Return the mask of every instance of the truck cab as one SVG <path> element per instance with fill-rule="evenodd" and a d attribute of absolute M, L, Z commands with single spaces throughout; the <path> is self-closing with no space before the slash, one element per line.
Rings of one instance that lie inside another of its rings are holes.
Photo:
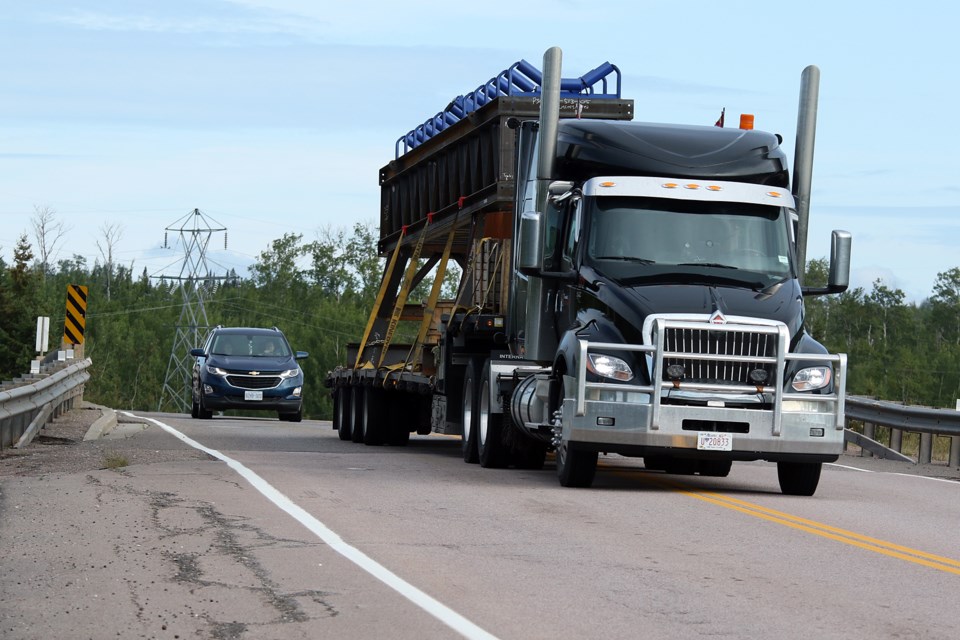
<path fill-rule="evenodd" d="M 646 466 L 678 472 L 725 476 L 734 460 L 770 460 L 778 463 L 784 492 L 810 495 L 815 491 L 821 463 L 836 460 L 842 449 L 845 357 L 831 355 L 804 330 L 803 293 L 796 265 L 797 213 L 778 136 L 758 131 L 637 123 L 560 121 L 554 170 L 543 199 L 533 198 L 538 180 L 533 164 L 520 162 L 527 197 L 517 198 L 519 249 L 514 287 L 526 311 L 516 347 L 546 368 L 537 374 L 546 406 L 539 414 L 550 416 L 562 484 L 587 487 L 592 481 L 598 451 L 644 457 Z M 834 263 L 848 261 L 849 235 L 836 231 Z M 520 127 L 520 149 L 538 144 L 539 127 Z M 847 276 L 836 270 L 830 291 L 844 289 Z M 531 426 L 536 420 L 515 416 Z"/>

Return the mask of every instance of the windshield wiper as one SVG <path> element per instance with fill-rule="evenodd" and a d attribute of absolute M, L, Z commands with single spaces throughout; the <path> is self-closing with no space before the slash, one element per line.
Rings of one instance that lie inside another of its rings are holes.
<path fill-rule="evenodd" d="M 599 256 L 593 258 L 596 260 L 610 260 L 634 262 L 641 264 L 657 264 L 654 260 L 644 258 L 629 256 Z"/>
<path fill-rule="evenodd" d="M 685 266 L 706 267 L 721 268 L 735 270 L 741 270 L 741 268 L 739 267 L 718 263 L 700 262 L 695 262 L 691 263 L 680 263 L 676 266 Z"/>

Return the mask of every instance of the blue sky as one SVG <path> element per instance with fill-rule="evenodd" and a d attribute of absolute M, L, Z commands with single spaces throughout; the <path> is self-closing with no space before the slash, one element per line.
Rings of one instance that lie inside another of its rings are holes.
<path fill-rule="evenodd" d="M 589 2 L 585 1 L 445 3 L 415 1 L 339 3 L 298 0 L 86 0 L 31 3 L 6 3 L 0 18 L 0 255 L 9 262 L 19 234 L 31 233 L 35 208 L 48 207 L 69 229 L 54 259 L 83 255 L 93 264 L 107 224 L 123 226 L 115 258 L 137 270 L 178 275 L 182 253 L 163 248 L 164 230 L 197 208 L 228 229 L 227 250 L 221 233 L 211 238 L 210 261 L 241 272 L 274 239 L 292 231 L 311 241 L 320 230 L 378 221 L 378 170 L 393 157 L 395 140 L 408 130 L 521 58 L 539 67 L 548 46 L 563 48 L 563 77 L 576 77 L 608 60 L 622 69 L 624 97 L 635 99 L 636 120 L 712 125 L 724 107 L 730 124 L 741 113 L 754 113 L 757 128 L 781 133 L 792 160 L 800 75 L 805 66 L 815 63 L 822 71 L 808 256 L 826 257 L 831 228 L 853 232 L 853 284 L 868 289 L 877 277 L 917 302 L 930 295 L 937 273 L 960 265 L 960 188 L 956 26 L 960 10 L 944 2 L 882 3 L 848 9 L 840 2 Z"/>

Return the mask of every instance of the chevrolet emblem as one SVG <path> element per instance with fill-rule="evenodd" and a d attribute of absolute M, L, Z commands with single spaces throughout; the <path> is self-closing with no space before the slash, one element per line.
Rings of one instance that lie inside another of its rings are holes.
<path fill-rule="evenodd" d="M 261 375 L 259 371 L 251 371 L 247 373 L 250 375 L 255 376 Z"/>

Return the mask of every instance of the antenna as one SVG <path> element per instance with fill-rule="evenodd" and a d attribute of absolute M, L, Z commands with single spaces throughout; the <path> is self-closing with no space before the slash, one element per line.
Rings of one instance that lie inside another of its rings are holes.
<path fill-rule="evenodd" d="M 226 276 L 212 276 L 206 260 L 206 253 L 212 234 L 218 232 L 226 233 L 227 229 L 198 210 L 194 210 L 165 229 L 165 233 L 176 232 L 185 251 L 180 273 L 177 277 L 161 275 L 161 279 L 178 281 L 183 303 L 176 331 L 166 374 L 158 405 L 158 411 L 163 411 L 165 406 L 171 410 L 184 413 L 189 410 L 191 402 L 192 360 L 189 353 L 192 348 L 202 346 L 209 328 L 204 302 L 205 285 L 209 280 L 220 281 Z"/>

